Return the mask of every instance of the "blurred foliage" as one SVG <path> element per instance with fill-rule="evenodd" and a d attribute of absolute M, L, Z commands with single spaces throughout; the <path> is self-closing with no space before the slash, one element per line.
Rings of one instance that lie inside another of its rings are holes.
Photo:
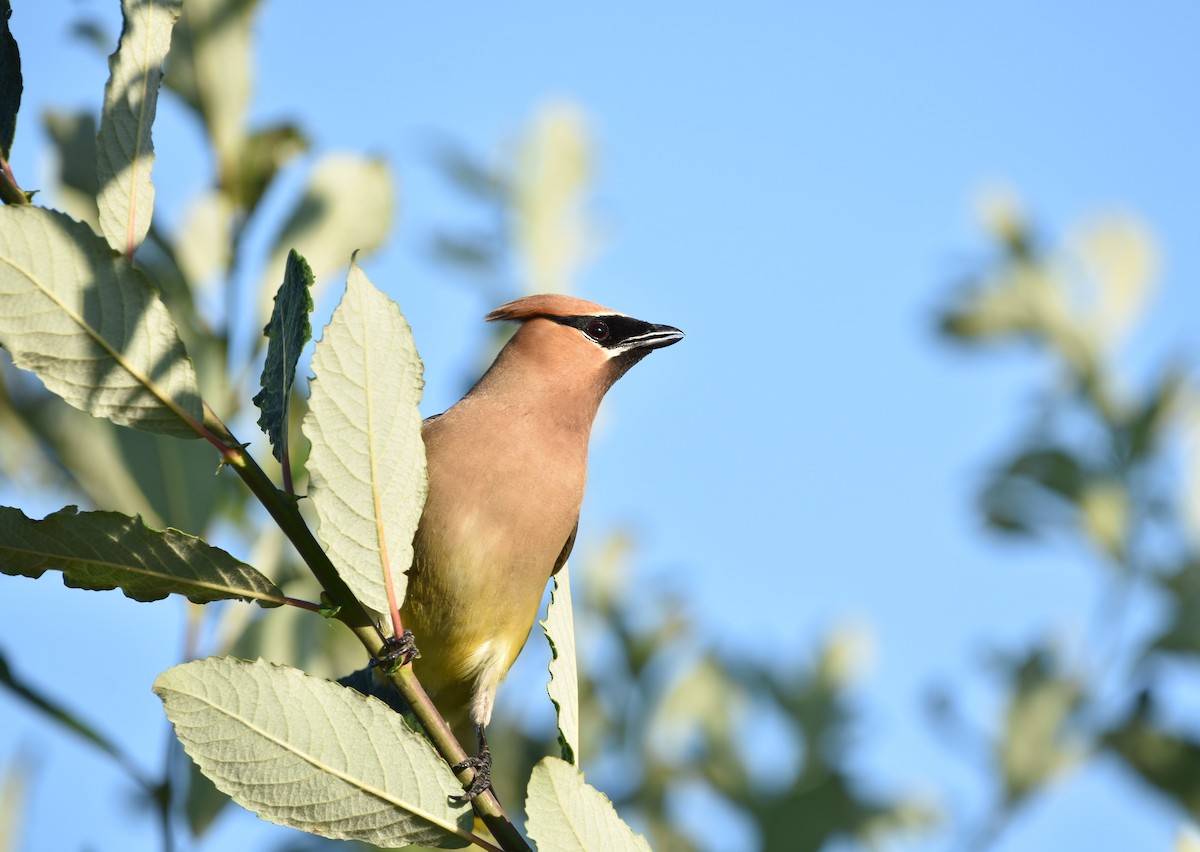
<path fill-rule="evenodd" d="M 973 738 L 995 800 L 970 837 L 983 846 L 1017 809 L 1086 761 L 1108 754 L 1183 813 L 1200 819 L 1200 740 L 1167 724 L 1167 659 L 1195 663 L 1200 650 L 1200 462 L 1193 460 L 1190 480 L 1180 476 L 1185 433 L 1200 434 L 1195 389 L 1183 370 L 1169 365 L 1133 384 L 1118 374 L 1120 343 L 1132 332 L 1155 279 L 1155 251 L 1146 230 L 1126 218 L 1091 222 L 1058 245 L 1048 246 L 1011 201 L 999 197 L 984 212 L 993 248 L 940 311 L 941 334 L 960 346 L 981 350 L 1019 343 L 1035 349 L 1051 370 L 1030 422 L 991 467 L 979 491 L 979 513 L 994 531 L 1028 540 L 1073 541 L 1089 547 L 1114 608 L 1098 614 L 1101 638 L 1070 661 L 1051 641 L 997 655 L 988 669 L 1004 692 L 997 718 L 976 736 L 951 688 L 934 697 L 935 725 Z M 628 538 L 617 531 L 577 560 L 583 766 L 659 851 L 718 848 L 688 800 L 720 801 L 767 849 L 816 850 L 838 840 L 873 842 L 932 824 L 934 808 L 899 794 L 870 789 L 852 770 L 854 636 L 834 634 L 802 665 L 769 665 L 725 644 L 691 617 L 685 596 L 648 576 Z M 160 284 L 205 387 L 228 423 L 248 408 L 265 310 L 292 242 L 326 280 L 356 246 L 369 250 L 387 238 L 395 209 L 394 180 L 385 163 L 349 153 L 312 154 L 306 131 L 296 124 L 250 125 L 254 1 L 186 0 L 169 62 L 168 87 L 188 106 L 213 155 L 209 186 L 189 203 L 175 234 L 153 229 L 135 259 Z M 315 585 L 231 477 L 213 477 L 214 459 L 204 446 L 135 433 L 67 409 L 5 361 L 0 367 L 0 473 L 22 491 L 56 489 L 82 504 L 142 514 L 150 524 L 240 540 L 248 560 L 296 597 L 315 597 Z M 569 289 L 599 244 L 586 204 L 598 157 L 582 110 L 558 102 L 540 110 L 501 157 L 485 158 L 446 142 L 432 158 L 450 188 L 472 202 L 479 214 L 466 223 L 448 223 L 430 239 L 435 263 L 465 274 L 490 306 L 532 290 Z M 298 611 L 229 606 L 197 612 L 189 626 L 188 654 L 225 653 L 276 660 L 333 678 L 361 666 L 361 649 L 342 630 Z M 57 154 L 57 182 L 45 192 L 68 213 L 95 224 L 95 115 L 49 112 L 41 117 L 47 143 Z M 510 805 L 539 756 L 557 751 L 553 729 L 534 733 L 501 706 L 491 732 L 497 788 Z M 202 838 L 222 811 L 223 798 L 172 747 L 162 773 L 194 838 Z M 262 232 L 274 234 L 264 268 L 249 268 L 243 234 L 261 215 L 262 198 L 288 169 L 308 175 L 304 188 Z M 1150 594 L 1168 614 L 1150 635 L 1132 630 L 1122 600 Z M 10 836 L 22 775 L 8 772 L 0 809 L 0 845 Z M 72 25 L 103 50 L 112 40 L 96 24 Z M 280 848 L 311 848 L 324 843 L 292 836 Z M 262 315 L 234 323 L 243 304 L 257 304 Z M 771 760 L 760 755 L 763 732 L 770 732 Z"/>
<path fill-rule="evenodd" d="M 932 808 L 914 801 L 868 793 L 847 768 L 851 721 L 849 637 L 833 637 L 817 650 L 809 667 L 774 668 L 746 654 L 724 648 L 706 636 L 688 613 L 684 596 L 635 573 L 632 541 L 618 530 L 590 554 L 576 554 L 571 563 L 581 577 L 574 607 L 579 637 L 582 766 L 656 850 L 716 849 L 718 842 L 679 803 L 702 790 L 750 825 L 763 849 L 817 850 L 834 838 L 873 840 L 893 831 L 925 828 L 936 818 Z M 556 101 L 540 108 L 511 149 L 512 158 L 491 163 L 448 144 L 434 158 L 448 183 L 479 206 L 482 219 L 500 224 L 485 240 L 470 226 L 447 226 L 432 239 L 436 258 L 473 279 L 484 294 L 503 301 L 525 293 L 568 289 L 598 243 L 586 206 L 594 155 L 580 108 Z M 494 774 L 499 792 L 522 790 L 535 761 L 558 747 L 552 730 L 534 738 L 500 705 L 489 735 L 498 758 Z M 768 771 L 758 764 L 752 744 L 765 719 L 775 721 L 786 747 Z M 479 360 L 484 364 L 494 353 L 489 348 Z"/>
<path fill-rule="evenodd" d="M 867 838 L 929 822 L 928 810 L 861 789 L 847 767 L 852 716 L 847 639 L 831 639 L 806 667 L 772 669 L 703 635 L 679 594 L 647 580 L 630 581 L 633 548 L 619 532 L 598 552 L 576 558 L 583 581 L 576 612 L 583 641 L 582 678 L 583 764 L 625 815 L 646 831 L 657 849 L 715 848 L 704 827 L 680 801 L 701 789 L 727 803 L 769 848 L 817 849 L 832 837 Z M 158 282 L 197 365 L 205 398 L 218 405 L 223 420 L 252 426 L 253 363 L 263 344 L 260 334 L 290 246 L 309 259 L 320 282 L 346 263 L 352 249 L 377 247 L 391 230 L 396 184 L 385 163 L 350 153 L 310 153 L 308 135 L 297 123 L 251 126 L 253 0 L 186 0 L 169 59 L 166 91 L 186 104 L 213 155 L 209 185 L 187 204 L 174 234 L 155 226 L 134 259 Z M 149 523 L 240 542 L 245 557 L 294 597 L 315 599 L 316 585 L 231 476 L 214 477 L 215 459 L 201 442 L 171 441 L 125 430 L 65 407 L 5 361 L 0 370 L 0 460 L 4 475 L 23 489 L 56 489 L 72 501 L 144 516 Z M 528 292 L 569 289 L 598 244 L 586 204 L 597 158 L 584 111 L 563 101 L 538 110 L 504 157 L 487 164 L 449 143 L 436 152 L 435 165 L 488 225 L 448 225 L 433 237 L 433 260 L 445 271 L 465 271 L 491 305 Z M 361 650 L 347 632 L 297 609 L 281 608 L 266 618 L 253 607 L 226 606 L 191 612 L 186 655 L 230 653 L 243 658 L 263 657 L 333 679 L 362 666 Z M 41 124 L 59 165 L 49 198 L 83 221 L 96 224 L 95 115 L 48 111 Z M 167 795 L 175 815 L 199 841 L 224 811 L 225 798 L 171 745 L 160 786 L 144 783 L 143 801 Z M 532 734 L 516 715 L 500 711 L 491 731 L 497 788 L 511 806 L 540 756 L 558 753 L 553 728 Z M 273 233 L 262 268 L 250 268 L 244 238 L 270 188 L 288 169 L 305 169 L 308 182 L 277 222 L 257 226 L 258 233 Z M 754 736 L 764 717 L 775 720 L 785 754 L 768 771 L 755 763 Z M 142 765 L 97 733 L 90 741 L 127 768 Z M 73 27 L 100 50 L 110 38 L 94 22 Z M 321 847 L 320 840 L 288 836 L 283 848 Z M 304 443 L 294 441 L 297 475 L 302 477 Z M 491 359 L 497 339 L 481 347 L 481 364 Z M 239 307 L 259 306 L 248 323 Z M 50 718 L 74 719 L 65 709 Z"/>
<path fill-rule="evenodd" d="M 1174 362 L 1153 368 L 1135 384 L 1123 374 L 1122 343 L 1132 333 L 1155 282 L 1156 254 L 1149 232 L 1129 216 L 1092 220 L 1053 246 L 1031 226 L 1012 196 L 994 195 L 985 199 L 983 218 L 994 248 L 942 308 L 939 325 L 943 336 L 957 345 L 979 350 L 1017 344 L 1033 349 L 1050 372 L 1037 396 L 1031 421 L 990 467 L 979 491 L 978 509 L 985 523 L 997 533 L 1056 546 L 1066 542 L 1090 554 L 1102 592 L 1095 633 L 1070 663 L 1049 639 L 1023 651 L 1001 654 L 994 669 L 1005 695 L 1003 717 L 992 724 L 986 769 L 996 790 L 991 812 L 981 820 L 975 845 L 984 846 L 1020 807 L 1068 770 L 1104 754 L 1116 757 L 1131 774 L 1180 808 L 1181 818 L 1200 819 L 1200 730 L 1177 730 L 1168 723 L 1171 675 L 1166 657 L 1193 664 L 1200 653 L 1197 600 L 1200 589 L 1200 533 L 1191 507 L 1200 496 L 1200 478 L 1180 476 L 1189 444 L 1196 450 L 1196 388 Z M 1166 615 L 1148 632 L 1132 623 L 1133 602 L 1165 604 Z M 962 731 L 969 727 L 944 692 L 934 702 L 938 723 Z"/>

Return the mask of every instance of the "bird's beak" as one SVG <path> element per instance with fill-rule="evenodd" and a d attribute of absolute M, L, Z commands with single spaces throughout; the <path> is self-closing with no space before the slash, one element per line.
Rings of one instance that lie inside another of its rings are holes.
<path fill-rule="evenodd" d="M 668 325 L 647 324 L 646 330 L 640 334 L 626 339 L 623 349 L 639 349 L 650 350 L 665 347 L 676 343 L 684 338 L 684 333 L 678 329 Z"/>

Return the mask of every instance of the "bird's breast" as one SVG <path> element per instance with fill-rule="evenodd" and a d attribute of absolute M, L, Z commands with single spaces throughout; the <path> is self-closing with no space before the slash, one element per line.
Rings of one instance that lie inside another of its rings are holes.
<path fill-rule="evenodd" d="M 441 658 L 445 671 L 420 674 L 452 681 L 470 677 L 494 651 L 506 657 L 505 670 L 522 647 L 535 618 L 545 585 L 578 519 L 586 477 L 586 435 L 581 443 L 526 417 L 486 426 L 456 418 L 454 410 L 428 424 L 425 431 L 430 489 L 415 540 L 415 555 L 405 607 L 406 624 L 416 632 L 424 654 Z"/>

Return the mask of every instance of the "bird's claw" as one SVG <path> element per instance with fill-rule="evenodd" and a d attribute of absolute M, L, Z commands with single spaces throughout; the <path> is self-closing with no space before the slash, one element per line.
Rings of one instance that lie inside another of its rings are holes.
<path fill-rule="evenodd" d="M 458 805 L 468 803 L 481 794 L 492 788 L 491 774 L 492 762 L 490 750 L 485 745 L 478 755 L 469 757 L 464 761 L 451 767 L 453 772 L 457 773 L 469 768 L 474 774 L 472 779 L 462 795 L 450 797 L 452 804 Z"/>
<path fill-rule="evenodd" d="M 414 636 L 411 630 L 405 629 L 400 637 L 390 636 L 385 639 L 380 653 L 370 661 L 369 667 L 379 666 L 389 673 L 399 667 L 407 664 L 421 655 L 415 645 Z"/>

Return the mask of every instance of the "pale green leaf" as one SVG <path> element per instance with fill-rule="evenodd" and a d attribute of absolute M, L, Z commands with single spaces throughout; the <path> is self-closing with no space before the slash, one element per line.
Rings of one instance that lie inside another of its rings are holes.
<path fill-rule="evenodd" d="M 20 413 L 39 441 L 63 466 L 63 471 L 88 498 L 87 503 L 129 515 L 141 515 L 152 528 L 171 527 L 198 535 L 206 529 L 223 479 L 214 475 L 215 461 L 213 450 L 207 443 L 186 441 L 124 428 L 63 405 L 55 397 L 40 395 L 23 406 Z M 17 462 L 27 466 L 30 458 L 28 447 Z M 10 446 L 3 445 L 0 452 L 9 452 Z"/>
<path fill-rule="evenodd" d="M 182 273 L 195 288 L 200 288 L 227 273 L 231 259 L 231 243 L 232 224 L 236 211 L 226 194 L 218 190 L 206 190 L 192 197 L 173 238 L 176 259 Z"/>
<path fill-rule="evenodd" d="M 591 852 L 598 849 L 607 852 L 650 852 L 649 843 L 621 820 L 611 802 L 602 792 L 587 784 L 582 773 L 572 765 L 556 758 L 546 757 L 535 766 L 529 784 L 526 803 L 527 831 L 540 850 L 559 852 Z"/>
<path fill-rule="evenodd" d="M 275 283 L 281 279 L 289 251 L 294 247 L 302 251 L 316 277 L 318 289 L 329 274 L 341 268 L 352 253 L 372 251 L 383 243 L 390 230 L 396 201 L 394 176 L 384 161 L 349 153 L 333 153 L 325 156 L 315 164 L 303 194 L 275 240 L 259 285 L 261 296 L 259 315 L 265 321 L 271 309 L 269 299 Z"/>
<path fill-rule="evenodd" d="M 170 46 L 172 28 L 179 17 L 182 0 L 122 0 L 124 23 L 118 48 L 109 58 L 110 75 L 106 87 L 97 144 L 97 167 L 100 187 L 98 199 L 100 228 L 112 248 L 131 257 L 148 232 L 154 204 L 154 188 L 151 181 L 154 154 L 151 133 L 163 71 L 163 64 Z"/>
<path fill-rule="evenodd" d="M 1173 852 L 1200 852 L 1200 835 L 1197 834 L 1196 828 L 1190 825 L 1184 824 L 1179 830 Z"/>
<path fill-rule="evenodd" d="M 577 106 L 567 103 L 553 103 L 541 108 L 522 142 L 512 187 L 516 243 L 524 266 L 528 291 L 533 292 L 564 292 L 568 290 L 591 249 L 593 237 L 583 213 L 583 202 L 592 178 L 592 147 L 585 114 Z"/>
<path fill-rule="evenodd" d="M 573 614 L 568 565 L 564 565 L 554 578 L 554 586 L 546 620 L 540 623 L 551 647 L 552 657 L 549 664 L 550 678 L 548 692 L 557 712 L 559 738 L 563 760 L 573 764 L 577 763 L 579 751 L 579 697 Z"/>
<path fill-rule="evenodd" d="M 186 751 L 218 788 L 263 819 L 334 839 L 353 839 L 390 847 L 409 844 L 462 847 L 471 823 L 471 808 L 449 804 L 462 788 L 423 736 L 409 729 L 400 716 L 375 699 L 291 668 L 228 658 L 211 658 L 175 667 L 160 675 L 154 687 Z"/>
<path fill-rule="evenodd" d="M 170 528 L 161 532 L 149 528 L 139 519 L 112 512 L 78 512 L 70 506 L 39 521 L 28 518 L 18 509 L 0 506 L 0 573 L 38 578 L 47 570 L 62 571 L 65 585 L 92 590 L 121 589 L 127 597 L 141 601 L 155 601 L 172 594 L 181 594 L 197 604 L 230 599 L 254 600 L 266 606 L 283 603 L 281 591 L 261 573 L 201 539 Z"/>
<path fill-rule="evenodd" d="M 15 852 L 22 848 L 21 838 L 23 817 L 31 812 L 28 800 L 29 789 L 32 785 L 34 774 L 28 760 L 19 755 L 6 766 L 0 779 L 0 852 Z"/>
<path fill-rule="evenodd" d="M 1084 321 L 1101 346 L 1110 349 L 1119 344 L 1138 321 L 1153 290 L 1158 264 L 1157 253 L 1153 238 L 1144 225 L 1131 217 L 1110 216 L 1089 223 L 1078 231 L 1069 242 L 1081 261 L 1086 274 L 1082 283 L 1085 292 L 1079 294 Z"/>
<path fill-rule="evenodd" d="M 48 388 L 73 406 L 123 425 L 183 437 L 197 437 L 186 421 L 198 422 L 203 418 L 194 370 L 165 306 L 141 272 L 126 263 L 86 226 L 56 212 L 30 206 L 0 206 L 0 344 L 12 354 L 14 365 L 37 373 Z"/>
<path fill-rule="evenodd" d="M 410 329 L 398 306 L 378 290 L 352 261 L 345 294 L 314 350 L 310 408 L 302 427 L 312 446 L 307 465 L 310 478 L 309 495 L 319 518 L 318 533 L 345 582 L 364 605 L 379 612 L 390 611 L 384 570 L 389 570 L 397 606 L 403 602 L 407 584 L 406 571 L 413 558 L 412 540 L 427 496 L 426 461 L 418 406 L 423 386 L 422 367 Z"/>
<path fill-rule="evenodd" d="M 222 177 L 238 175 L 239 159 L 245 135 L 245 116 L 250 100 L 252 82 L 254 78 L 251 52 L 253 16 L 258 4 L 253 0 L 187 0 L 171 45 L 166 84 L 194 109 L 206 127 L 218 160 L 218 172 Z"/>
<path fill-rule="evenodd" d="M 258 423 L 269 439 L 276 458 L 281 460 L 287 439 L 288 406 L 300 352 L 312 336 L 309 314 L 313 306 L 310 290 L 313 280 L 313 274 L 304 258 L 293 250 L 289 254 L 283 281 L 278 290 L 270 320 L 264 329 L 264 334 L 269 340 L 267 354 L 260 380 L 262 389 L 252 400 L 261 411 Z"/>
<path fill-rule="evenodd" d="M 1008 802 L 1018 801 L 1079 760 L 1081 753 L 1080 745 L 1069 738 L 1067 721 L 1081 701 L 1082 691 L 1078 683 L 1055 672 L 1049 656 L 1043 652 L 1034 652 L 1021 662 L 1014 672 L 1013 690 L 1007 710 L 1003 737 L 997 744 L 999 763 Z"/>
<path fill-rule="evenodd" d="M 95 117 L 89 112 L 65 112 L 49 110 L 42 114 L 43 128 L 49 137 L 55 151 L 57 185 L 54 189 L 55 206 L 73 218 L 84 222 L 99 232 L 98 213 L 96 199 L 99 189 L 96 161 L 97 126 Z"/>

